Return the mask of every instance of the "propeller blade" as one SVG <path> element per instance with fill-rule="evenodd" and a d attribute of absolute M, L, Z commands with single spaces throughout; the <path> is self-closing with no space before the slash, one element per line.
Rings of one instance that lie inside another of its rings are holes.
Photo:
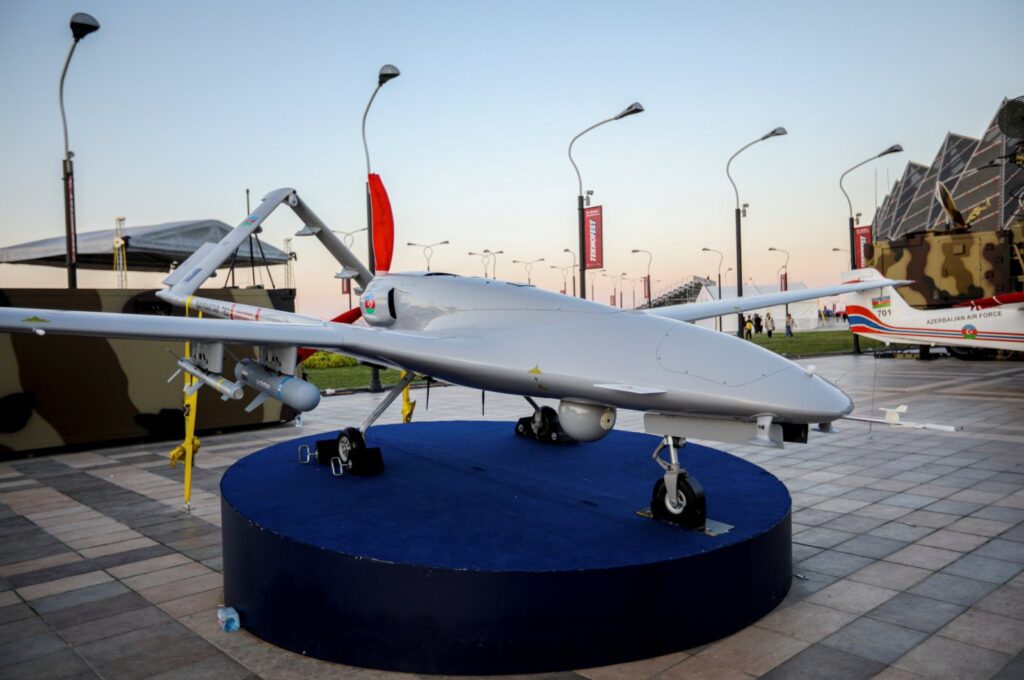
<path fill-rule="evenodd" d="M 390 269 L 394 246 L 394 220 L 388 195 L 379 175 L 375 174 L 368 174 L 368 181 L 370 193 L 372 223 L 373 227 L 373 245 L 375 273 L 387 273 Z"/>

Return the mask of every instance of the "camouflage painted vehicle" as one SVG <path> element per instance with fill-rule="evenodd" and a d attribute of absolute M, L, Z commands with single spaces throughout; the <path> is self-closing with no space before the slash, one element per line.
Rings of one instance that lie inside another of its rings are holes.
<path fill-rule="evenodd" d="M 875 243 L 869 264 L 889 278 L 913 280 L 913 284 L 899 289 L 902 295 L 911 306 L 924 309 L 947 306 L 974 299 L 1024 290 L 1024 222 L 1017 221 L 1010 228 L 998 231 L 940 232 L 932 231 L 918 232 L 894 239 Z"/>
<path fill-rule="evenodd" d="M 175 368 L 176 359 L 163 349 L 183 355 L 182 343 L 79 337 L 0 334 L 0 459 L 18 456 L 30 451 L 136 440 L 180 440 L 184 435 L 182 378 L 166 381 Z M 4 289 L 0 291 L 0 306 L 8 306 L 180 316 L 182 312 L 156 297 L 153 290 L 39 289 Z M 248 414 L 242 409 L 246 401 L 223 402 L 213 390 L 199 390 L 198 425 L 200 432 L 284 422 L 294 419 L 296 411 L 271 399 Z M 203 289 L 204 296 L 294 312 L 294 289 Z M 254 348 L 248 346 L 228 346 L 236 356 L 253 356 Z M 225 374 L 234 375 L 234 359 L 225 355 Z M 246 387 L 249 401 L 257 394 Z"/>

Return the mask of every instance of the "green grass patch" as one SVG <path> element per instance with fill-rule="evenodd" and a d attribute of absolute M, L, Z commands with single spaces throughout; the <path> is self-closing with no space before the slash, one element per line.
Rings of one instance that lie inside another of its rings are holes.
<path fill-rule="evenodd" d="M 321 389 L 330 389 L 341 390 L 367 388 L 370 382 L 371 368 L 364 365 L 355 365 L 355 366 L 324 368 L 306 368 L 307 379 Z M 400 372 L 392 369 L 385 369 L 380 372 L 380 382 L 386 387 L 396 384 L 400 379 Z M 417 382 L 423 379 L 417 377 Z"/>
<path fill-rule="evenodd" d="M 753 342 L 774 352 L 787 356 L 803 356 L 848 353 L 853 351 L 853 334 L 845 330 L 833 331 L 795 332 L 794 337 L 786 338 L 784 332 L 775 332 L 770 340 L 766 334 L 754 335 Z M 882 343 L 868 338 L 860 337 L 860 343 L 862 350 L 878 349 L 884 347 Z"/>

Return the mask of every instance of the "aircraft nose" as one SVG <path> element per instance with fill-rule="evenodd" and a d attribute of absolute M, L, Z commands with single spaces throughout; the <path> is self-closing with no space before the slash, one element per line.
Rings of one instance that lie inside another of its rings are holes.
<path fill-rule="evenodd" d="M 820 423 L 831 422 L 851 413 L 854 407 L 852 400 L 845 392 L 820 376 L 812 373 L 810 369 L 795 366 L 791 369 L 778 376 L 788 385 L 780 387 L 792 398 L 785 401 L 789 412 L 785 415 L 796 422 Z"/>

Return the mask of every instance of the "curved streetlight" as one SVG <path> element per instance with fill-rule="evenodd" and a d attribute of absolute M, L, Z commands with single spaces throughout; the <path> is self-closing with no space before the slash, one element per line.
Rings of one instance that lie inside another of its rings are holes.
<path fill-rule="evenodd" d="M 407 246 L 414 247 L 419 247 L 423 249 L 423 254 L 426 260 L 426 271 L 431 272 L 430 263 L 434 248 L 440 245 L 445 245 L 451 243 L 447 240 L 442 241 L 427 245 L 410 242 L 407 243 Z"/>
<path fill-rule="evenodd" d="M 722 266 L 724 259 L 724 253 L 718 250 L 705 247 L 703 247 L 701 252 L 712 252 L 719 255 L 719 261 L 717 269 L 717 296 L 720 301 L 722 298 Z M 722 325 L 721 316 L 716 317 L 717 330 L 722 331 Z"/>
<path fill-rule="evenodd" d="M 653 259 L 653 255 L 650 251 L 642 249 L 632 249 L 630 253 L 635 254 L 643 253 L 648 255 L 647 272 L 647 297 L 648 305 L 651 301 L 651 295 L 652 287 L 650 278 L 651 276 L 651 267 Z"/>
<path fill-rule="evenodd" d="M 733 267 L 728 267 L 724 275 L 724 280 L 727 285 L 728 282 L 728 275 L 734 271 Z"/>
<path fill-rule="evenodd" d="M 579 169 L 573 158 L 572 153 L 573 146 L 578 139 L 595 128 L 610 122 L 643 112 L 645 108 L 638 102 L 634 102 L 618 114 L 590 126 L 571 139 L 568 149 L 569 159 L 577 175 L 578 183 L 578 231 L 580 260 L 579 264 L 580 270 L 580 284 L 579 289 L 581 298 L 586 298 L 585 287 L 586 257 L 584 257 L 585 243 L 584 195 L 581 175 Z"/>
<path fill-rule="evenodd" d="M 843 186 L 843 181 L 848 174 L 854 170 L 874 160 L 890 154 L 902 152 L 904 148 L 899 144 L 894 144 L 878 154 L 858 163 L 847 170 L 840 176 L 839 183 L 840 188 L 848 203 L 849 215 L 848 223 L 850 250 L 849 249 L 851 270 L 857 268 L 856 254 L 857 250 L 855 240 L 855 221 L 852 203 L 848 194 Z M 854 334 L 853 340 L 854 354 L 861 354 L 860 344 L 858 335 Z"/>
<path fill-rule="evenodd" d="M 562 252 L 569 253 L 572 257 L 572 263 L 570 271 L 573 275 L 577 266 L 576 253 L 569 248 L 565 248 Z M 572 290 L 573 290 L 572 294 L 575 298 L 576 294 L 576 280 L 575 276 L 572 276 L 573 286 Z"/>
<path fill-rule="evenodd" d="M 488 264 L 491 258 L 491 252 L 486 250 L 482 252 L 474 252 L 472 251 L 468 252 L 468 255 L 480 257 L 484 268 L 484 273 L 483 277 L 488 279 Z"/>
<path fill-rule="evenodd" d="M 747 144 L 741 148 L 729 158 L 726 168 L 727 176 L 733 187 L 736 199 L 735 216 L 736 250 L 737 263 L 736 267 L 737 277 L 737 297 L 742 297 L 743 293 L 742 262 L 741 229 L 742 209 L 737 187 L 731 176 L 730 170 L 731 162 L 742 152 L 753 145 L 774 137 L 786 135 L 787 131 L 782 127 L 777 127 L 761 137 Z M 742 317 L 742 312 L 738 316 L 738 336 L 743 338 Z"/>
<path fill-rule="evenodd" d="M 59 101 L 61 113 L 64 145 L 64 158 L 62 163 L 65 213 L 66 239 L 66 264 L 69 289 L 77 289 L 77 243 L 73 160 L 74 153 L 70 150 L 64 101 L 64 85 L 67 72 L 72 56 L 79 41 L 87 35 L 99 30 L 100 24 L 94 17 L 86 13 L 76 13 L 71 17 L 70 26 L 73 37 L 73 42 L 70 48 L 61 74 L 59 90 Z"/>
<path fill-rule="evenodd" d="M 531 278 L 533 267 L 536 263 L 545 261 L 545 258 L 538 258 L 533 260 L 527 261 L 513 260 L 512 262 L 515 264 L 523 264 L 527 274 L 528 280 L 528 284 L 532 285 L 532 281 Z"/>
<path fill-rule="evenodd" d="M 496 273 L 497 255 L 504 254 L 503 250 L 492 251 L 488 249 L 486 249 L 482 252 L 490 256 L 492 265 L 491 272 L 492 279 L 496 279 Z"/>
<path fill-rule="evenodd" d="M 384 84 L 400 75 L 399 68 L 386 63 L 379 71 L 377 85 L 373 91 L 364 111 L 361 128 L 362 140 L 365 154 L 367 175 L 372 173 L 366 133 L 366 124 L 368 113 L 377 94 Z M 368 180 L 366 186 L 367 208 L 367 222 L 369 234 L 368 243 L 368 269 L 375 274 L 375 257 L 373 243 L 372 210 Z"/>

